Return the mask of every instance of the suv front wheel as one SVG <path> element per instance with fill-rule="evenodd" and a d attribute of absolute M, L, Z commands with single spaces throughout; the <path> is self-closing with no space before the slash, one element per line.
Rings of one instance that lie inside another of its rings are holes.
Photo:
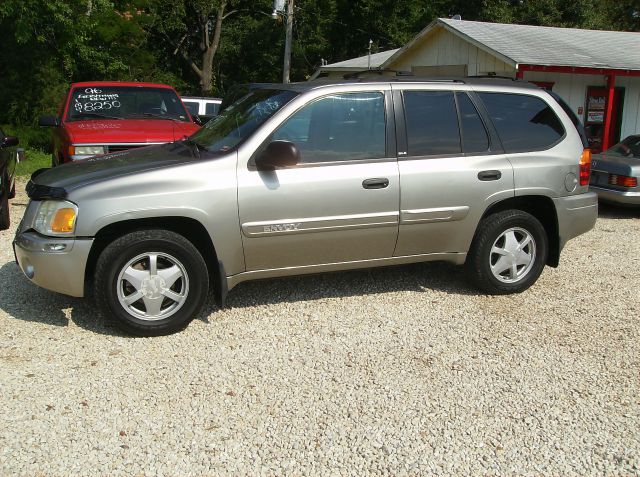
<path fill-rule="evenodd" d="M 208 294 L 208 272 L 203 257 L 192 243 L 179 234 L 165 230 L 141 230 L 124 235 L 107 246 L 101 254 L 96 265 L 94 293 L 101 309 L 114 317 L 117 325 L 125 331 L 140 336 L 154 336 L 172 333 L 184 329 L 202 308 Z"/>
<path fill-rule="evenodd" d="M 547 261 L 548 247 L 548 239 L 544 227 L 532 214 L 519 210 L 507 210 L 490 215 L 481 221 L 467 258 L 466 263 L 470 278 L 478 288 L 490 294 L 501 294 L 518 293 L 527 289 L 538 279 Z"/>

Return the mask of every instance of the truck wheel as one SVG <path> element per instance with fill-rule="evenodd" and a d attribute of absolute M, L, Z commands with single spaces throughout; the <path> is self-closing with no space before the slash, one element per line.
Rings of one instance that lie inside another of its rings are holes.
<path fill-rule="evenodd" d="M 542 224 L 531 214 L 518 210 L 508 210 L 490 215 L 481 221 L 465 263 L 471 279 L 478 288 L 490 294 L 503 294 L 518 293 L 527 289 L 538 279 L 547 261 L 548 247 L 548 238 Z"/>
<path fill-rule="evenodd" d="M 7 187 L 0 192 L 0 230 L 7 230 L 10 226 L 9 196 Z"/>
<path fill-rule="evenodd" d="M 204 259 L 192 243 L 179 234 L 165 230 L 141 230 L 124 235 L 107 246 L 101 254 L 96 265 L 94 291 L 99 306 L 106 315 L 112 315 L 117 325 L 126 332 L 140 336 L 155 336 L 173 333 L 186 327 L 202 308 L 208 294 L 208 272 Z"/>

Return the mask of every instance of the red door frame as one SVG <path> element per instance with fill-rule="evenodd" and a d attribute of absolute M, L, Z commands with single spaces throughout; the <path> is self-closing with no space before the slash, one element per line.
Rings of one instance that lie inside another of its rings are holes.
<path fill-rule="evenodd" d="M 615 82 L 615 74 L 609 74 L 607 77 L 607 102 L 605 115 L 604 122 L 604 126 L 602 147 L 602 151 L 606 151 L 609 147 L 612 134 L 611 128 L 614 98 Z"/>
<path fill-rule="evenodd" d="M 615 83 L 616 76 L 625 76 L 640 77 L 640 70 L 622 70 L 603 68 L 556 66 L 521 64 L 517 65 L 516 78 L 523 79 L 525 71 L 551 72 L 575 74 L 579 74 L 602 75 L 606 77 L 608 94 L 607 98 L 607 107 L 605 112 L 603 140 L 602 146 L 603 150 L 608 149 L 613 133 L 611 129 Z"/>

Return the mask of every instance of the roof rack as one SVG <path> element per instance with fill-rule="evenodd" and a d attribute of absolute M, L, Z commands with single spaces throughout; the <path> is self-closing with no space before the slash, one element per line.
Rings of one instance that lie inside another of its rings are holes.
<path fill-rule="evenodd" d="M 499 79 L 515 81 L 522 81 L 518 79 L 513 77 L 496 75 L 471 75 L 467 77 L 469 78 L 488 79 Z"/>
<path fill-rule="evenodd" d="M 403 75 L 401 74 L 407 75 L 407 72 L 401 72 L 397 70 L 375 68 L 377 69 L 367 69 L 349 73 L 343 74 L 343 79 L 356 79 L 360 78 L 360 75 L 367 73 L 372 73 L 380 75 L 384 73 L 394 73 L 397 75 Z"/>

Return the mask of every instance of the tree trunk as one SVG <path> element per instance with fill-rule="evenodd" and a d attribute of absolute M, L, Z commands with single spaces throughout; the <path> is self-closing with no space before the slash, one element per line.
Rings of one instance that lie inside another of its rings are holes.
<path fill-rule="evenodd" d="M 213 34 L 213 38 L 209 41 L 208 27 L 209 23 L 205 23 L 203 33 L 205 41 L 205 48 L 202 53 L 202 65 L 200 79 L 200 84 L 203 96 L 208 96 L 212 90 L 213 84 L 213 60 L 219 46 L 220 42 L 223 18 L 225 18 L 224 12 L 227 4 L 226 0 L 220 3 L 217 13 Z"/>

